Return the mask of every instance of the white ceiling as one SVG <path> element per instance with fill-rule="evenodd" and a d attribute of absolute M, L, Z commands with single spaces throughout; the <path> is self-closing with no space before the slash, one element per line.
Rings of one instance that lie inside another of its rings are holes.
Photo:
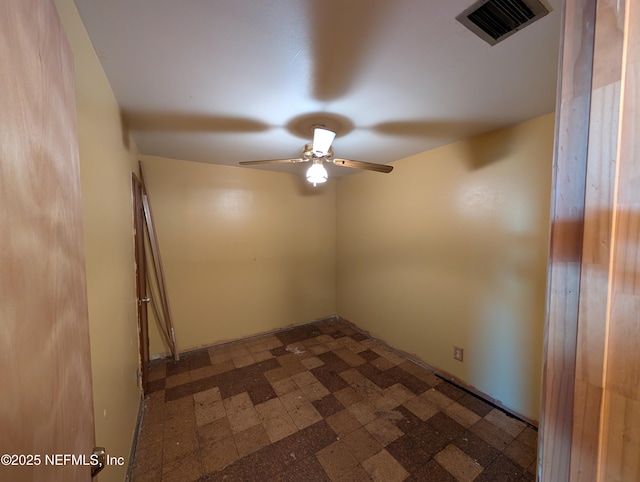
<path fill-rule="evenodd" d="M 455 16 L 472 4 L 473 0 L 79 0 L 75 1 L 141 154 L 229 165 L 245 160 L 297 157 L 312 135 L 305 132 L 314 122 L 340 128 L 334 146 L 336 157 L 386 163 L 460 139 L 554 111 L 555 100 L 561 0 L 545 1 L 553 12 L 492 48 L 455 20 Z M 267 168 L 303 172 L 300 164 Z M 332 176 L 352 170 L 334 167 Z"/>

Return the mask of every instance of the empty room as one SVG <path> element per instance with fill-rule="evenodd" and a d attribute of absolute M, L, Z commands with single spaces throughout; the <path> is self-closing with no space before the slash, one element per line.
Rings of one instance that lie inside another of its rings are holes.
<path fill-rule="evenodd" d="M 20 481 L 439 481 L 636 481 L 640 476 L 640 358 L 635 347 L 640 333 L 638 113 L 640 7 L 632 1 L 554 0 L 459 0 L 444 2 L 357 0 L 171 2 L 167 0 L 8 0 L 1 21 L 3 127 L 0 133 L 1 272 L 3 390 L 0 421 L 0 479 Z"/>

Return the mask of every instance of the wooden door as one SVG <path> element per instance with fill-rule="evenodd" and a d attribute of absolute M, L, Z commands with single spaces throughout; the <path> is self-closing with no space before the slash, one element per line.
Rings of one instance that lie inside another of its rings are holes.
<path fill-rule="evenodd" d="M 149 348 L 148 325 L 148 317 L 147 308 L 149 300 L 147 289 L 147 270 L 146 263 L 144 215 L 142 197 L 142 188 L 140 180 L 133 173 L 132 180 L 134 233 L 136 276 L 137 312 L 139 335 L 139 340 L 141 367 L 141 373 L 143 392 L 146 395 L 147 389 L 149 366 Z"/>
<path fill-rule="evenodd" d="M 3 0 L 0 11 L 0 185 L 0 454 L 24 455 L 15 462 L 33 464 L 25 466 L 0 465 L 0 481 L 86 481 L 91 479 L 91 466 L 71 463 L 49 464 L 44 456 L 53 454 L 90 455 L 94 445 L 94 430 L 87 299 L 85 279 L 79 163 L 76 129 L 72 55 L 52 0 Z"/>

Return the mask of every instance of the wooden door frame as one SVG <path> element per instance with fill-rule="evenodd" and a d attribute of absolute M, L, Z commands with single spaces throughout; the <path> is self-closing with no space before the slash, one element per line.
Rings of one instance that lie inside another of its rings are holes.
<path fill-rule="evenodd" d="M 634 88 L 640 81 L 640 6 L 636 0 L 565 0 L 558 91 L 551 222 L 552 227 L 544 353 L 542 408 L 539 437 L 538 481 L 581 481 L 640 480 L 640 458 L 640 354 L 630 341 L 640 337 L 640 329 L 637 310 L 640 305 L 640 232 L 640 198 L 636 180 L 640 171 L 639 147 L 633 128 L 640 124 L 640 89 Z"/>
<path fill-rule="evenodd" d="M 133 216 L 134 230 L 135 260 L 136 286 L 136 298 L 139 339 L 140 368 L 141 386 L 144 394 L 147 393 L 148 380 L 149 376 L 149 345 L 147 301 L 148 297 L 147 284 L 147 271 L 146 262 L 144 218 L 142 198 L 143 191 L 141 183 L 135 173 L 132 173 Z"/>

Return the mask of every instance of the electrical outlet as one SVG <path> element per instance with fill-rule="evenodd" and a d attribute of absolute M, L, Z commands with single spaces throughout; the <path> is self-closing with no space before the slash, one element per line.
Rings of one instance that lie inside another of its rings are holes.
<path fill-rule="evenodd" d="M 463 348 L 456 346 L 454 346 L 454 349 L 453 358 L 461 362 L 463 361 Z"/>

